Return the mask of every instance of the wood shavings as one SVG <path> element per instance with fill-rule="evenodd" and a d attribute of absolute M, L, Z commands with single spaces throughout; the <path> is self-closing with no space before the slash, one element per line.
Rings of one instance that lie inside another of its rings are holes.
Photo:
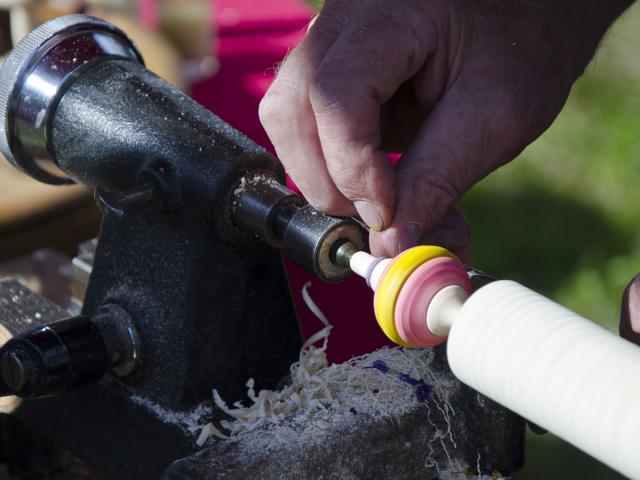
<path fill-rule="evenodd" d="M 205 444 L 208 438 L 212 435 L 220 439 L 228 439 L 229 437 L 218 430 L 212 423 L 208 423 L 201 431 L 196 441 L 196 443 L 200 448 Z"/>
<path fill-rule="evenodd" d="M 217 390 L 213 390 L 213 398 L 215 405 L 235 420 L 223 421 L 219 424 L 233 436 L 262 426 L 275 423 L 309 405 L 315 405 L 318 409 L 326 408 L 327 404 L 334 404 L 331 394 L 326 388 L 327 382 L 317 374 L 328 367 L 326 352 L 331 326 L 327 319 L 310 297 L 307 291 L 311 283 L 307 283 L 302 290 L 303 299 L 309 308 L 323 324 L 324 328 L 309 338 L 302 346 L 298 361 L 292 365 L 290 370 L 292 382 L 289 386 L 279 392 L 267 390 L 261 390 L 257 395 L 254 389 L 254 380 L 250 379 L 247 383 L 247 396 L 252 403 L 251 407 L 245 407 L 237 401 L 231 409 L 221 398 Z M 314 346 L 322 340 L 322 347 Z"/>
<path fill-rule="evenodd" d="M 304 343 L 298 361 L 291 366 L 291 383 L 280 391 L 262 390 L 256 394 L 252 378 L 247 383 L 247 395 L 252 404 L 248 407 L 237 402 L 229 407 L 214 389 L 213 396 L 214 404 L 233 419 L 221 421 L 220 426 L 234 436 L 268 425 L 277 424 L 284 418 L 294 414 L 302 413 L 312 418 L 328 410 L 346 410 L 350 415 L 397 416 L 424 402 L 431 391 L 437 392 L 435 403 L 446 417 L 452 412 L 447 391 L 450 385 L 430 368 L 435 354 L 430 350 L 412 350 L 397 348 L 385 348 L 371 354 L 362 356 L 340 365 L 328 365 L 326 353 L 331 326 L 326 317 L 311 298 L 308 291 L 310 283 L 306 283 L 302 291 L 302 296 L 307 306 L 322 323 L 323 328 Z"/>
<path fill-rule="evenodd" d="M 453 480 L 464 479 L 486 480 L 496 478 L 474 474 L 472 468 L 456 459 L 448 450 L 455 452 L 456 447 L 451 428 L 451 420 L 455 413 L 450 401 L 458 386 L 451 376 L 432 368 L 436 353 L 430 349 L 383 348 L 373 353 L 354 358 L 346 363 L 328 366 L 326 352 L 331 326 L 327 318 L 309 295 L 310 282 L 302 288 L 302 297 L 306 305 L 322 323 L 322 329 L 303 343 L 298 360 L 291 367 L 291 382 L 280 391 L 262 390 L 256 393 L 253 378 L 246 383 L 249 406 L 237 401 L 230 406 L 213 390 L 214 405 L 231 418 L 220 422 L 221 429 L 228 433 L 229 441 L 247 441 L 247 461 L 257 452 L 286 450 L 286 445 L 307 444 L 312 448 L 333 432 L 352 427 L 362 420 L 386 418 L 397 419 L 416 408 L 426 406 L 429 412 L 428 421 L 433 428 L 434 433 L 428 444 L 431 451 L 425 451 L 425 466 L 432 466 L 442 474 L 440 478 Z M 201 431 L 197 444 L 203 444 L 212 436 L 223 438 L 225 434 L 210 424 Z M 431 418 L 432 407 L 437 410 L 438 416 L 444 418 L 444 431 Z M 445 450 L 445 465 L 438 465 L 434 449 Z"/>
<path fill-rule="evenodd" d="M 245 177 L 242 177 L 238 186 L 234 189 L 233 194 L 234 196 L 238 196 L 239 194 L 243 192 L 247 184 L 247 181 Z"/>

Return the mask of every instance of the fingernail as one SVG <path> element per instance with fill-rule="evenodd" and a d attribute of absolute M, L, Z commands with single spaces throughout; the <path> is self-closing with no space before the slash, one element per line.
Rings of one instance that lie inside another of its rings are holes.
<path fill-rule="evenodd" d="M 374 205 L 367 201 L 361 200 L 356 200 L 354 204 L 358 213 L 363 221 L 367 224 L 370 229 L 376 232 L 382 231 L 383 226 L 382 216 L 379 211 Z"/>
<path fill-rule="evenodd" d="M 419 224 L 415 223 L 407 223 L 404 227 L 399 236 L 398 243 L 398 253 L 402 252 L 419 244 L 422 233 L 422 229 Z"/>

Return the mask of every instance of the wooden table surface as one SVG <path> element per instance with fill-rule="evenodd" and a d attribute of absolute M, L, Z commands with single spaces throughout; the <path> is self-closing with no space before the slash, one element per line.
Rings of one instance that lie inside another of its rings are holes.
<path fill-rule="evenodd" d="M 67 186 L 54 186 L 41 183 L 29 177 L 12 166 L 0 154 L 0 225 L 9 225 L 21 222 L 45 211 L 57 208 L 59 205 L 85 198 L 88 194 L 87 189 L 79 185 Z"/>

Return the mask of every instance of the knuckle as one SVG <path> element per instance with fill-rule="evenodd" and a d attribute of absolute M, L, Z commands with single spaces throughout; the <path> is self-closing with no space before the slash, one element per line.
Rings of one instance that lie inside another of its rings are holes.
<path fill-rule="evenodd" d="M 318 17 L 318 22 L 322 22 L 322 27 L 327 29 L 328 32 L 332 27 L 335 33 L 340 34 L 344 26 L 350 22 L 353 13 L 357 7 L 357 3 L 352 0 L 325 0 L 323 7 Z"/>
<path fill-rule="evenodd" d="M 407 60 L 406 69 L 414 70 L 423 60 L 431 45 L 435 29 L 431 14 L 418 2 L 390 2 L 386 0 L 378 0 L 368 12 L 368 23 L 374 26 L 375 30 L 390 37 L 386 40 L 401 46 Z"/>
<path fill-rule="evenodd" d="M 284 125 L 293 118 L 293 114 L 292 110 L 295 106 L 295 94 L 290 90 L 274 84 L 260 101 L 258 109 L 258 115 L 261 122 L 267 130 L 275 128 Z"/>
<path fill-rule="evenodd" d="M 338 37 L 343 30 L 345 25 L 349 23 L 351 15 L 350 9 L 345 4 L 345 2 L 326 2 L 325 6 L 318 16 L 311 29 L 310 30 L 314 35 L 318 35 L 322 37 L 334 38 Z"/>
<path fill-rule="evenodd" d="M 259 104 L 258 112 L 259 118 L 263 125 L 267 126 L 271 125 L 276 118 L 279 109 L 277 100 L 272 93 L 267 93 L 262 99 Z"/>
<path fill-rule="evenodd" d="M 429 24 L 430 15 L 426 15 L 419 10 L 415 10 L 416 2 L 412 2 L 403 9 L 394 8 L 395 6 L 393 2 L 384 1 L 383 4 L 385 8 L 384 12 L 385 18 L 389 18 L 395 27 L 393 32 L 398 32 L 402 34 L 402 40 L 409 40 L 409 45 L 426 48 L 429 34 L 433 29 Z"/>

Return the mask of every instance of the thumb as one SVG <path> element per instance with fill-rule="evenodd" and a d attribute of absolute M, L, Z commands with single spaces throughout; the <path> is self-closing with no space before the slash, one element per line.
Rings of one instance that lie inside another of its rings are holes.
<path fill-rule="evenodd" d="M 510 151 L 503 138 L 509 138 L 511 128 L 507 109 L 488 109 L 492 102 L 478 94 L 465 95 L 461 92 L 450 92 L 439 103 L 426 120 L 412 144 L 400 161 L 396 170 L 397 200 L 393 223 L 381 233 L 372 233 L 370 240 L 371 249 L 377 254 L 394 255 L 418 244 L 453 208 L 462 195 L 474 184 L 490 172 L 516 155 L 518 151 Z M 459 228 L 460 239 L 449 238 L 452 244 L 463 244 L 468 238 L 468 233 Z M 451 233 L 457 235 L 455 229 Z"/>

